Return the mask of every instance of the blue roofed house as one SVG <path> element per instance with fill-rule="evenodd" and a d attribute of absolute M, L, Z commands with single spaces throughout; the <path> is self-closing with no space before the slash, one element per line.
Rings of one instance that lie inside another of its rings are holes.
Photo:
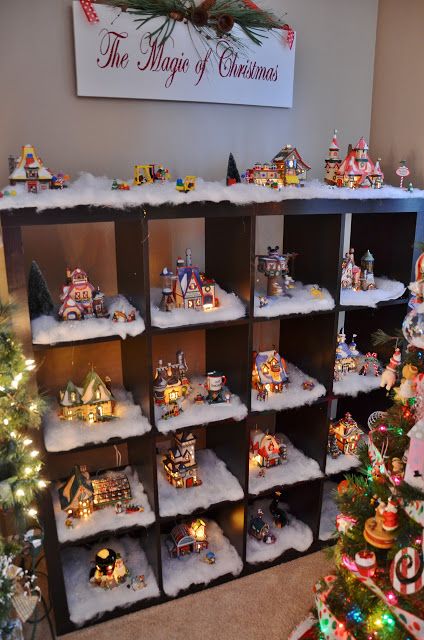
<path fill-rule="evenodd" d="M 252 387 L 259 392 L 266 390 L 269 393 L 278 393 L 282 392 L 289 382 L 286 363 L 282 357 L 274 350 L 269 351 L 253 352 Z"/>
<path fill-rule="evenodd" d="M 185 262 L 182 258 L 177 258 L 176 273 L 173 277 L 173 295 L 176 307 L 179 308 L 201 310 L 206 310 L 211 309 L 218 305 L 218 301 L 215 295 L 215 281 L 206 277 L 197 266 L 192 266 L 191 250 L 186 248 L 186 258 Z"/>

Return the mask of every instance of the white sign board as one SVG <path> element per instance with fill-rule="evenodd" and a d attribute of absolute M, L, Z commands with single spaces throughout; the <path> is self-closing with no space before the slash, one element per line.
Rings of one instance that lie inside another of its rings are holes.
<path fill-rule="evenodd" d="M 291 50 L 287 43 L 285 30 L 274 30 L 268 33 L 261 46 L 255 45 L 238 30 L 237 35 L 244 40 L 242 50 L 234 48 L 227 40 L 211 41 L 206 45 L 191 26 L 189 31 L 187 25 L 177 22 L 170 38 L 162 46 L 151 40 L 150 35 L 161 23 L 161 18 L 150 21 L 139 30 L 134 16 L 117 8 L 98 4 L 94 5 L 100 21 L 96 23 L 89 23 L 79 2 L 74 0 L 73 7 L 77 85 L 78 96 L 190 101 L 284 107 L 292 107 L 295 52 L 295 39 Z"/>

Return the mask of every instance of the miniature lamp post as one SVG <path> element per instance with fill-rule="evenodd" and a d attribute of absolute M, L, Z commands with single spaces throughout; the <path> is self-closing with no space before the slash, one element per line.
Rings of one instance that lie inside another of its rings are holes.
<path fill-rule="evenodd" d="M 406 162 L 405 160 L 401 160 L 398 169 L 397 168 L 396 173 L 400 178 L 400 185 L 399 185 L 402 190 L 403 187 L 403 182 L 404 178 L 410 175 L 410 171 L 408 167 L 406 166 Z"/>

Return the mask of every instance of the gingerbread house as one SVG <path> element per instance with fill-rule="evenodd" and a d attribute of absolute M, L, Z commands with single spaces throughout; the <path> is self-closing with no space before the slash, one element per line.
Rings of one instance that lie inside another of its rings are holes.
<path fill-rule="evenodd" d="M 279 439 L 274 435 L 269 433 L 265 434 L 260 430 L 252 430 L 250 436 L 250 458 L 260 467 L 270 468 L 278 465 L 287 459 L 287 446 L 279 441 Z"/>
<path fill-rule="evenodd" d="M 104 295 L 97 287 L 97 291 L 90 282 L 87 274 L 82 268 L 76 268 L 72 270 L 68 267 L 66 273 L 66 282 L 62 289 L 62 293 L 60 298 L 62 303 L 58 311 L 59 317 L 63 320 L 80 320 L 92 317 L 107 317 L 108 315 L 105 308 Z"/>
<path fill-rule="evenodd" d="M 253 355 L 252 381 L 252 387 L 260 393 L 265 391 L 268 393 L 278 393 L 282 392 L 289 382 L 286 363 L 275 350 L 268 350 L 270 351 L 254 352 Z"/>
<path fill-rule="evenodd" d="M 20 158 L 18 158 L 12 171 L 9 177 L 10 185 L 25 184 L 29 193 L 36 193 L 41 190 L 50 189 L 52 178 L 51 172 L 44 166 L 42 161 L 31 144 L 27 144 L 22 146 Z"/>

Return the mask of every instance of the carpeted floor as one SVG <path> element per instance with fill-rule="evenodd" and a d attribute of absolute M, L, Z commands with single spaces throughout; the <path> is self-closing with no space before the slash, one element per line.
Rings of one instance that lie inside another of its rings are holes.
<path fill-rule="evenodd" d="M 322 551 L 298 560 L 195 594 L 64 636 L 66 640 L 187 640 L 192 637 L 206 640 L 287 640 L 289 633 L 305 616 L 312 603 L 312 588 L 316 581 L 331 570 L 331 563 Z M 38 630 L 37 640 L 48 640 L 48 631 L 43 627 Z"/>

